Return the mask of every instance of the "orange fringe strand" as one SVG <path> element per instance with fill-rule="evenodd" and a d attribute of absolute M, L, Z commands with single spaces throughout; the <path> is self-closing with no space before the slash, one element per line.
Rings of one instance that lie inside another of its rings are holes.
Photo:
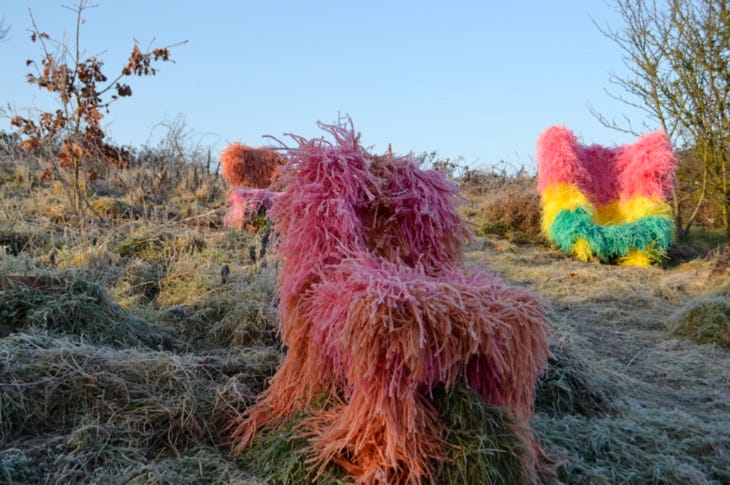
<path fill-rule="evenodd" d="M 526 474 L 535 481 L 540 452 L 531 432 L 535 381 L 548 360 L 547 322 L 540 299 L 525 289 L 506 286 L 488 274 L 464 270 L 461 245 L 472 236 L 457 211 L 458 189 L 439 172 L 421 170 L 409 157 L 373 156 L 362 148 L 351 124 L 321 125 L 336 141 L 297 139 L 299 146 L 291 149 L 280 182 L 285 189 L 275 200 L 270 213 L 280 238 L 277 251 L 283 263 L 279 276 L 281 336 L 288 353 L 266 391 L 232 423 L 236 454 L 249 445 L 260 428 L 274 425 L 303 409 L 313 415 L 301 423 L 301 434 L 309 438 L 312 471 L 316 479 L 330 461 L 339 464 L 361 484 L 378 484 L 435 482 L 434 464 L 447 456 L 446 432 L 429 396 L 437 384 L 449 388 L 458 382 L 465 383 L 490 403 L 508 408 L 516 417 L 518 430 L 531 451 L 523 459 Z M 327 396 L 327 405 L 315 409 L 323 394 Z"/>

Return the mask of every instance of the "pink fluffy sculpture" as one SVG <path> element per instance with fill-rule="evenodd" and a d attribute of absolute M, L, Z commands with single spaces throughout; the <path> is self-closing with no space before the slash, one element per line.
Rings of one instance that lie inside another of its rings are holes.
<path fill-rule="evenodd" d="M 276 199 L 270 213 L 279 236 L 278 256 L 284 262 L 279 275 L 281 336 L 288 352 L 266 391 L 232 423 L 237 453 L 250 444 L 261 427 L 274 426 L 301 411 L 312 415 L 300 425 L 300 433 L 308 438 L 313 454 L 312 471 L 319 474 L 327 463 L 336 462 L 363 484 L 423 483 L 435 481 L 433 465 L 447 456 L 446 430 L 429 397 L 437 385 L 448 389 L 457 382 L 467 384 L 487 402 L 511 410 L 529 450 L 523 459 L 528 474 L 535 478 L 538 450 L 531 433 L 535 382 L 547 359 L 547 322 L 542 305 L 536 296 L 523 288 L 508 287 L 486 273 L 465 271 L 462 259 L 462 244 L 471 234 L 455 208 L 459 190 L 437 171 L 422 171 L 412 160 L 388 154 L 374 157 L 362 148 L 351 125 L 322 126 L 335 138 L 333 144 L 321 139 L 297 139 L 299 146 L 289 150 L 289 161 L 282 171 L 283 193 Z"/>
<path fill-rule="evenodd" d="M 230 206 L 224 218 L 224 225 L 227 227 L 233 227 L 241 229 L 245 229 L 249 232 L 253 233 L 257 232 L 257 217 L 265 217 L 266 213 L 272 206 L 277 194 L 267 189 L 243 188 L 230 188 L 228 199 Z"/>

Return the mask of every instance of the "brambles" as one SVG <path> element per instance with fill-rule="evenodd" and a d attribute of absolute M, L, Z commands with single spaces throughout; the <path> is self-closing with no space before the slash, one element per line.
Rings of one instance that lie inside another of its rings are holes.
<path fill-rule="evenodd" d="M 81 0 L 71 10 L 76 14 L 75 39 L 73 46 L 66 41 L 58 41 L 39 29 L 32 15 L 31 41 L 40 45 L 42 56 L 39 64 L 33 60 L 27 60 L 26 65 L 34 70 L 27 75 L 27 82 L 56 95 L 59 105 L 58 109 L 41 113 L 36 119 L 17 115 L 11 119 L 11 124 L 23 137 L 20 146 L 30 153 L 42 147 L 52 147 L 56 157 L 50 160 L 44 174 L 45 178 L 58 177 L 68 185 L 75 210 L 80 215 L 84 203 L 92 210 L 85 199 L 87 182 L 99 177 L 111 166 L 123 168 L 128 165 L 130 155 L 126 149 L 114 145 L 108 142 L 101 123 L 111 104 L 118 99 L 132 95 L 131 87 L 122 79 L 132 76 L 154 76 L 157 72 L 153 65 L 158 62 L 170 61 L 170 46 L 151 49 L 143 53 L 135 43 L 127 63 L 116 77 L 110 79 L 103 73 L 104 61 L 95 56 L 82 58 L 79 37 L 84 11 L 91 7 L 86 0 Z M 66 172 L 70 172 L 70 180 L 66 178 Z"/>

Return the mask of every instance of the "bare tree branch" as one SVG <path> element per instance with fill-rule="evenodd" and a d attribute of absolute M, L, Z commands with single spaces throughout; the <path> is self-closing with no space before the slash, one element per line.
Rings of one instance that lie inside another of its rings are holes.
<path fill-rule="evenodd" d="M 0 41 L 4 40 L 10 30 L 10 27 L 5 27 L 4 23 L 4 19 L 3 19 L 1 20 L 0 21 Z"/>
<path fill-rule="evenodd" d="M 594 23 L 599 31 L 623 50 L 622 60 L 629 74 L 621 75 L 611 72 L 608 81 L 622 94 L 608 93 L 613 99 L 642 111 L 668 133 L 676 146 L 699 161 L 699 166 L 694 173 L 680 170 L 678 191 L 686 191 L 675 198 L 675 218 L 685 235 L 705 204 L 716 204 L 723 216 L 723 225 L 730 236 L 730 188 L 729 184 L 730 132 L 730 14 L 727 0 L 614 0 L 614 5 L 624 25 L 615 29 Z M 590 105 L 588 110 L 605 126 L 627 133 L 636 133 L 627 117 L 621 122 L 607 118 Z M 690 216 L 685 221 L 680 218 L 682 209 Z M 698 188 L 695 183 L 699 177 L 703 181 Z M 689 198 L 693 205 L 686 208 Z"/>

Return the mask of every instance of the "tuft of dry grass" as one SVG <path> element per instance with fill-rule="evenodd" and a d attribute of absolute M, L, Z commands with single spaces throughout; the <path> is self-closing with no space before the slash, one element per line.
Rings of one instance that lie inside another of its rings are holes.
<path fill-rule="evenodd" d="M 540 197 L 537 191 L 537 185 L 535 177 L 522 170 L 513 174 L 494 168 L 488 171 L 470 172 L 469 179 L 462 179 L 461 184 L 468 199 L 468 203 L 465 212 L 466 217 L 475 224 L 477 234 L 504 237 L 521 242 L 537 242 L 542 240 L 540 225 L 541 215 Z"/>
<path fill-rule="evenodd" d="M 590 417 L 607 415 L 617 410 L 610 396 L 616 391 L 615 386 L 591 364 L 591 359 L 596 359 L 585 342 L 578 342 L 579 338 L 573 333 L 563 330 L 554 329 L 549 346 L 553 356 L 549 361 L 547 369 L 538 382 L 536 388 L 536 410 L 553 417 L 572 415 L 578 415 Z"/>
<path fill-rule="evenodd" d="M 152 263 L 136 258 L 131 258 L 126 265 L 122 266 L 120 273 L 110 289 L 112 295 L 115 301 L 127 310 L 144 308 L 154 301 L 160 290 L 160 281 L 164 269 L 164 265 Z"/>
<path fill-rule="evenodd" d="M 0 316 L 4 323 L 1 329 L 7 334 L 19 332 L 60 336 L 68 335 L 93 344 L 121 347 L 174 348 L 183 344 L 161 328 L 125 311 L 112 301 L 107 291 L 101 286 L 95 283 L 78 279 L 67 279 L 56 276 L 36 275 L 32 276 L 6 275 L 0 278 Z"/>
<path fill-rule="evenodd" d="M 0 340 L 0 354 L 7 356 L 0 365 L 0 439 L 5 448 L 17 451 L 2 456 L 0 476 L 26 473 L 28 461 L 47 480 L 57 483 L 84 483 L 96 474 L 112 476 L 139 469 L 154 460 L 167 460 L 201 446 L 212 448 L 220 444 L 219 431 L 212 426 L 223 402 L 220 397 L 232 379 L 258 391 L 263 387 L 266 375 L 270 375 L 279 360 L 276 351 L 247 350 L 226 354 L 199 356 L 159 351 L 105 348 L 64 339 L 16 334 Z M 220 453 L 215 460 L 233 470 L 233 464 Z M 36 456 L 40 439 L 44 452 Z"/>
<path fill-rule="evenodd" d="M 184 254 L 192 254 L 203 250 L 206 246 L 206 241 L 197 231 L 166 227 L 158 225 L 144 224 L 136 227 L 125 237 L 116 243 L 114 251 L 122 257 L 135 257 L 147 261 L 168 261 Z"/>
<path fill-rule="evenodd" d="M 672 315 L 668 323 L 668 328 L 673 335 L 688 338 L 700 344 L 715 344 L 730 350 L 730 293 L 718 293 L 709 295 L 704 295 L 690 300 Z"/>
<path fill-rule="evenodd" d="M 115 219 L 130 218 L 139 217 L 141 214 L 141 209 L 137 206 L 119 198 L 107 196 L 104 196 L 93 199 L 90 204 L 96 212 L 98 214 L 104 217 Z"/>

